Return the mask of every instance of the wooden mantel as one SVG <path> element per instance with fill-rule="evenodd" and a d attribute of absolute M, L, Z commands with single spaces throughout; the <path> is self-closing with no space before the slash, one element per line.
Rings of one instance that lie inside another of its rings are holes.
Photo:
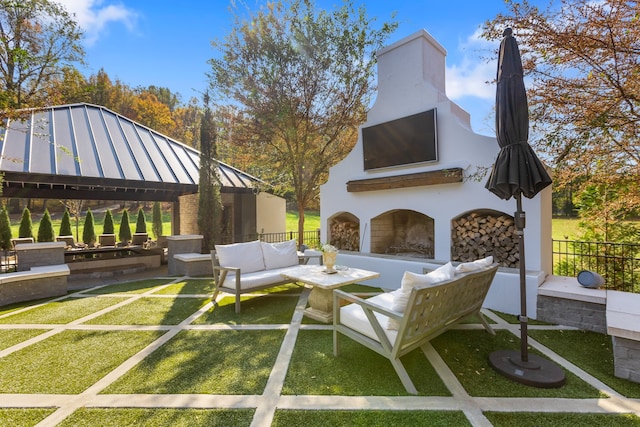
<path fill-rule="evenodd" d="M 446 169 L 418 173 L 394 176 L 349 181 L 347 181 L 347 192 L 358 192 L 384 190 L 422 186 L 461 182 L 463 181 L 463 174 L 461 168 L 450 168 Z"/>

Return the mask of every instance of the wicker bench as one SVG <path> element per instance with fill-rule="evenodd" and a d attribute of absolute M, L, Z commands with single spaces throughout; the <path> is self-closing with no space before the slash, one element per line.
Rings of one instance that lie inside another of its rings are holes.
<path fill-rule="evenodd" d="M 417 394 L 417 390 L 399 358 L 420 346 L 472 315 L 477 315 L 488 333 L 495 334 L 480 311 L 485 298 L 499 266 L 495 264 L 477 271 L 455 275 L 452 279 L 430 285 L 419 285 L 411 289 L 404 313 L 392 310 L 394 296 L 393 292 L 380 294 L 366 300 L 339 290 L 334 290 L 334 326 L 333 331 L 334 355 L 338 356 L 340 352 L 339 334 L 343 334 L 389 359 L 408 393 Z M 397 330 L 388 328 L 389 318 L 398 321 Z"/>

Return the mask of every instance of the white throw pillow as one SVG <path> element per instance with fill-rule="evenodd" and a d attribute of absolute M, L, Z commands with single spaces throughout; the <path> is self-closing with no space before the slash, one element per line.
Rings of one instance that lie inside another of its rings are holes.
<path fill-rule="evenodd" d="M 242 273 L 248 273 L 265 270 L 261 241 L 256 240 L 251 242 L 239 243 L 224 245 L 215 245 L 215 248 L 219 263 L 223 267 L 233 267 L 240 268 Z"/>
<path fill-rule="evenodd" d="M 488 257 L 470 262 L 460 263 L 455 269 L 456 274 L 468 272 L 475 271 L 485 268 L 493 264 L 493 256 L 488 256 Z"/>
<path fill-rule="evenodd" d="M 278 243 L 269 243 L 263 242 L 261 243 L 265 266 L 266 270 L 297 265 L 299 264 L 296 245 L 296 239 Z"/>
<path fill-rule="evenodd" d="M 401 288 L 397 291 L 395 291 L 392 306 L 392 310 L 402 312 L 406 310 L 411 291 L 415 286 L 424 285 L 433 285 L 453 278 L 455 274 L 455 269 L 449 261 L 448 263 L 427 274 L 419 274 L 407 271 L 404 273 L 401 284 Z M 398 329 L 398 322 L 390 318 L 387 327 L 389 329 Z"/>

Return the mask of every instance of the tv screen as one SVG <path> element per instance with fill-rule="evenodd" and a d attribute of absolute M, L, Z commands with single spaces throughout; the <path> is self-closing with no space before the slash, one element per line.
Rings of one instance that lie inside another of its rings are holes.
<path fill-rule="evenodd" d="M 364 157 L 364 169 L 366 170 L 417 163 L 437 161 L 437 137 L 436 108 L 424 112 L 368 127 L 362 128 L 362 134 Z"/>

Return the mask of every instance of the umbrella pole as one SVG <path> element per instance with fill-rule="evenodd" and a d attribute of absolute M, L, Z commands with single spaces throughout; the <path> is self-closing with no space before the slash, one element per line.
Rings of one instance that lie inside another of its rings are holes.
<path fill-rule="evenodd" d="M 565 384 L 566 380 L 564 371 L 551 361 L 534 354 L 528 355 L 528 322 L 526 304 L 526 271 L 524 251 L 524 240 L 525 214 L 522 209 L 521 192 L 515 195 L 517 205 L 515 219 L 516 233 L 518 237 L 520 297 L 521 307 L 519 319 L 521 335 L 521 347 L 520 352 L 513 350 L 499 350 L 492 352 L 489 356 L 489 363 L 496 371 L 510 379 L 526 385 L 542 388 L 557 388 Z"/>
<path fill-rule="evenodd" d="M 516 195 L 517 209 L 516 207 L 515 218 L 516 234 L 518 238 L 519 266 L 520 300 L 520 315 L 518 318 L 520 322 L 521 332 L 521 362 L 528 362 L 528 327 L 527 306 L 526 283 L 525 249 L 524 240 L 524 230 L 526 223 L 526 215 L 522 208 L 522 196 L 520 192 Z"/>

